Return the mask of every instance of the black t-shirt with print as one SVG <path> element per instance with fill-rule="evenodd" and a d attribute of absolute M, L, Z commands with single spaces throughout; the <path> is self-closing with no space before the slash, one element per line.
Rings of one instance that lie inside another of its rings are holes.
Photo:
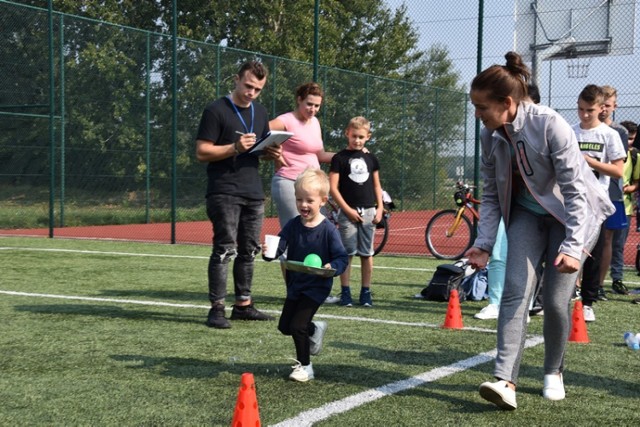
<path fill-rule="evenodd" d="M 367 208 L 376 206 L 376 198 L 374 189 L 373 172 L 379 170 L 379 163 L 377 158 L 371 153 L 365 153 L 360 150 L 352 150 L 344 149 L 336 154 L 332 159 L 331 164 L 330 171 L 339 174 L 338 190 L 348 205 L 353 208 L 360 207 Z"/>

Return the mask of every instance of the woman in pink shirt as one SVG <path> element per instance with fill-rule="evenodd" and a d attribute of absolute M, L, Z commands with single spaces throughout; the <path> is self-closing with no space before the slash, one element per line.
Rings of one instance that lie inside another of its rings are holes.
<path fill-rule="evenodd" d="M 309 82 L 298 87 L 295 93 L 297 106 L 295 110 L 281 115 L 270 121 L 269 126 L 271 130 L 285 130 L 295 134 L 282 144 L 282 156 L 274 162 L 276 171 L 271 184 L 271 194 L 278 211 L 278 216 L 281 228 L 291 219 L 298 215 L 296 207 L 294 185 L 295 179 L 308 167 L 319 168 L 321 163 L 330 163 L 331 159 L 335 153 L 325 152 L 324 149 L 320 124 L 316 116 L 320 108 L 324 94 L 320 86 L 314 82 Z"/>

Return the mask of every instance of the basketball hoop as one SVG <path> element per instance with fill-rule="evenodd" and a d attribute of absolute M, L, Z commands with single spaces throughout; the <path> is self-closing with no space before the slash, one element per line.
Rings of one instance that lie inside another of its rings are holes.
<path fill-rule="evenodd" d="M 585 78 L 588 76 L 589 68 L 591 61 L 591 57 L 585 57 L 581 58 L 579 57 L 577 58 L 569 58 L 567 64 L 567 74 L 568 78 L 574 79 Z"/>

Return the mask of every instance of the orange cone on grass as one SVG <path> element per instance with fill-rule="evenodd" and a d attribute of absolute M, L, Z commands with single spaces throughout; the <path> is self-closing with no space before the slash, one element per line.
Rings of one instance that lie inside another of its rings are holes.
<path fill-rule="evenodd" d="M 258 409 L 254 378 L 252 373 L 242 373 L 241 382 L 239 390 L 231 427 L 259 427 L 261 426 Z"/>
<path fill-rule="evenodd" d="M 582 301 L 579 300 L 575 302 L 573 313 L 572 316 L 572 321 L 570 334 L 569 339 L 570 342 L 589 343 L 589 340 L 587 330 L 586 323 L 584 319 L 583 306 Z"/>
<path fill-rule="evenodd" d="M 443 328 L 458 329 L 463 329 L 463 323 L 459 297 L 458 291 L 454 289 L 450 293 L 447 311 L 444 324 L 442 326 Z"/>

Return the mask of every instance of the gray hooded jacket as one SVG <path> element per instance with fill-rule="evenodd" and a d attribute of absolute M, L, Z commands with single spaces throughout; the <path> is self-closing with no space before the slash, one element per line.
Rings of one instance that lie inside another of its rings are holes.
<path fill-rule="evenodd" d="M 575 135 L 570 125 L 557 113 L 548 107 L 526 102 L 520 102 L 515 120 L 494 131 L 484 128 L 481 134 L 483 192 L 478 234 L 474 246 L 491 253 L 496 237 L 499 221 L 502 215 L 508 228 L 511 210 L 512 190 L 512 162 L 510 145 L 515 153 L 517 166 L 528 189 L 539 204 L 565 226 L 566 234 L 558 252 L 580 259 L 587 243 L 597 237 L 602 223 L 615 209 L 608 196 L 599 184 L 595 176 L 581 154 Z"/>

